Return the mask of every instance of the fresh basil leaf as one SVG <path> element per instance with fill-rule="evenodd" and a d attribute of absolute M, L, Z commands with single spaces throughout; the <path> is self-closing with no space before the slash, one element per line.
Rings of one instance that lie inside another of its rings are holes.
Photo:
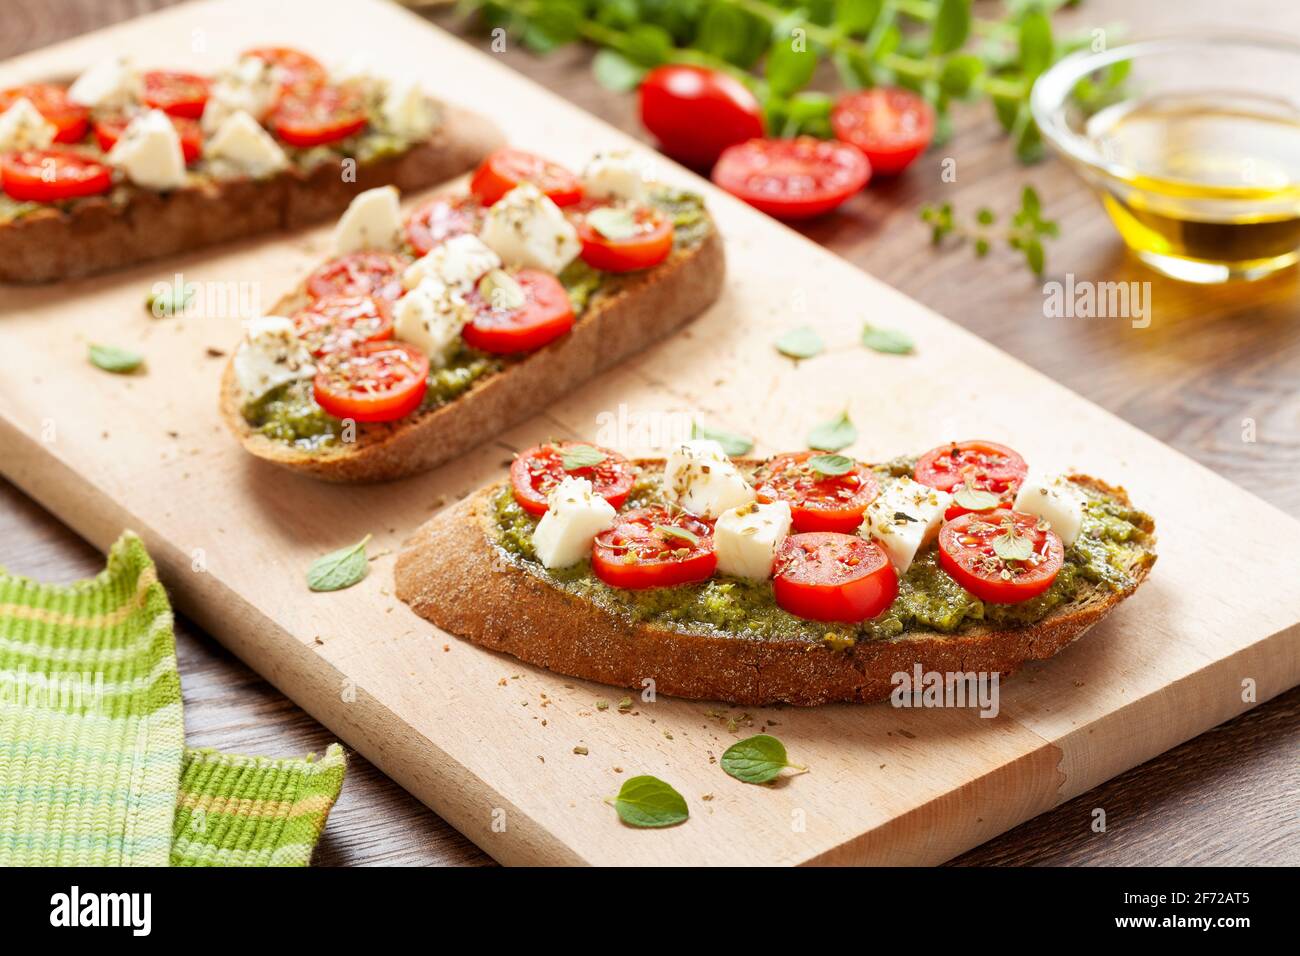
<path fill-rule="evenodd" d="M 744 436 L 701 424 L 697 421 L 693 423 L 692 432 L 692 439 L 704 439 L 717 441 L 728 456 L 733 457 L 746 455 L 752 450 L 754 443 L 753 439 Z"/>
<path fill-rule="evenodd" d="M 825 476 L 837 476 L 845 474 L 852 470 L 855 464 L 854 460 L 846 456 L 835 454 L 816 455 L 806 460 L 806 464 L 814 471 Z"/>
<path fill-rule="evenodd" d="M 614 806 L 619 817 L 625 824 L 640 828 L 653 828 L 673 826 L 681 823 L 689 817 L 689 810 L 683 797 L 672 786 L 657 778 L 647 775 L 639 775 L 625 781 L 616 797 L 609 800 Z"/>
<path fill-rule="evenodd" d="M 698 545 L 701 539 L 695 534 L 687 530 L 669 525 L 655 524 L 652 529 L 666 537 L 676 538 L 687 542 L 693 545 Z"/>
<path fill-rule="evenodd" d="M 561 456 L 562 464 L 565 471 L 571 471 L 583 468 L 593 467 L 605 461 L 608 456 L 598 449 L 588 445 L 577 445 L 563 449 Z"/>
<path fill-rule="evenodd" d="M 1033 554 L 1032 543 L 1029 538 L 1015 533 L 1014 529 L 1009 529 L 1005 532 L 995 537 L 992 543 L 994 550 L 998 557 L 1006 561 L 1021 561 L 1028 560 Z"/>
<path fill-rule="evenodd" d="M 600 49 L 594 56 L 592 65 L 594 78 L 601 86 L 612 91 L 622 93 L 629 92 L 638 88 L 647 71 L 645 67 L 630 60 L 613 49 Z"/>
<path fill-rule="evenodd" d="M 636 219 L 631 210 L 625 208 L 612 206 L 603 206 L 592 210 L 586 217 L 586 221 L 603 236 L 616 241 L 632 238 L 638 234 L 639 228 Z"/>
<path fill-rule="evenodd" d="M 477 288 L 480 296 L 494 309 L 513 310 L 520 308 L 526 303 L 527 297 L 521 285 L 513 276 L 501 269 L 492 269 L 479 280 Z"/>
<path fill-rule="evenodd" d="M 911 338 L 903 332 L 893 329 L 879 328 L 866 324 L 863 329 L 862 336 L 862 344 L 873 351 L 890 354 L 910 354 L 914 349 L 914 344 Z"/>
<path fill-rule="evenodd" d="M 803 773 L 807 768 L 792 764 L 788 760 L 786 749 L 780 740 L 770 735 L 760 734 L 737 742 L 726 750 L 720 760 L 722 769 L 731 776 L 746 783 L 757 784 L 767 783 L 777 777 L 784 768 L 793 767 Z"/>
<path fill-rule="evenodd" d="M 949 53 L 959 49 L 965 42 L 968 36 L 971 24 L 971 7 L 970 0 L 941 0 L 934 18 L 931 39 L 931 51 L 940 54 Z"/>
<path fill-rule="evenodd" d="M 997 507 L 1001 500 L 998 496 L 986 490 L 974 488 L 968 483 L 954 493 L 953 498 L 954 502 L 961 507 L 973 511 L 986 511 Z"/>
<path fill-rule="evenodd" d="M 135 371 L 143 365 L 144 359 L 139 353 L 107 345 L 90 344 L 88 351 L 88 358 L 91 363 L 102 370 L 117 374 L 127 374 Z"/>
<path fill-rule="evenodd" d="M 834 7 L 834 23 L 844 34 L 861 36 L 870 32 L 882 11 L 884 0 L 836 0 Z"/>
<path fill-rule="evenodd" d="M 151 293 L 146 299 L 146 308 L 156 318 L 173 315 L 186 309 L 194 297 L 196 287 L 194 283 L 167 284 L 161 291 Z"/>
<path fill-rule="evenodd" d="M 857 429 L 852 423 L 846 410 L 836 418 L 818 425 L 810 432 L 807 441 L 808 447 L 821 451 L 836 452 L 850 445 L 857 440 Z"/>
<path fill-rule="evenodd" d="M 366 546 L 372 536 L 368 535 L 355 544 L 324 555 L 313 562 L 306 575 L 310 590 L 318 592 L 334 591 L 348 588 L 362 580 L 368 572 L 368 560 L 366 554 Z"/>
<path fill-rule="evenodd" d="M 809 48 L 806 36 L 795 37 L 789 30 L 776 36 L 768 52 L 765 74 L 772 93 L 783 98 L 803 89 L 811 79 L 817 65 L 817 55 Z"/>
<path fill-rule="evenodd" d="M 824 344 L 816 331 L 809 326 L 803 326 L 791 330 L 783 334 L 775 343 L 776 349 L 782 354 L 795 359 L 806 359 L 816 356 L 824 350 Z"/>

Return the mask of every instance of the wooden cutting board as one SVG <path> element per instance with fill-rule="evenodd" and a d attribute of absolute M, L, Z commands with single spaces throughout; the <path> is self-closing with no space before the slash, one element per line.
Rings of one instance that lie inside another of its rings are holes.
<path fill-rule="evenodd" d="M 178 606 L 311 713 L 503 863 L 683 864 L 934 863 L 948 858 L 1294 685 L 1300 675 L 1300 524 L 756 212 L 661 160 L 665 177 L 705 191 L 728 244 L 729 280 L 721 301 L 682 333 L 434 474 L 380 487 L 335 487 L 292 476 L 246 457 L 219 423 L 215 402 L 223 357 L 240 335 L 236 304 L 271 303 L 327 252 L 328 229 L 258 241 L 58 287 L 0 290 L 0 470 L 102 549 L 128 526 L 144 534 Z M 441 506 L 500 474 L 513 451 L 552 436 L 607 440 L 621 421 L 626 452 L 653 452 L 649 422 L 673 425 L 693 417 L 759 437 L 758 453 L 801 447 L 810 427 L 848 408 L 861 433 L 851 452 L 870 461 L 968 436 L 1007 441 L 1037 465 L 1078 468 L 1124 485 L 1157 518 L 1161 556 L 1150 582 L 1112 617 L 1064 653 L 1003 683 L 998 716 L 983 719 L 974 711 L 855 707 L 739 709 L 667 698 L 598 710 L 598 698 L 617 702 L 625 692 L 542 672 L 439 633 L 392 598 L 391 565 L 403 539 Z M 368 47 L 386 67 L 411 71 L 433 91 L 496 119 L 513 142 L 578 167 L 594 149 L 634 145 L 622 135 L 391 4 L 358 0 L 324 17 L 317 2 L 240 2 L 183 6 L 12 61 L 0 68 L 0 84 L 72 72 L 99 56 L 131 51 L 141 63 L 212 69 L 253 43 L 289 42 L 333 60 Z M 626 829 L 602 799 L 640 772 L 665 778 L 687 797 L 692 819 L 671 831 Z M 768 726 L 811 771 L 765 789 L 726 777 L 714 761 L 733 741 Z M 310 594 L 302 576 L 314 557 L 371 533 L 377 557 L 365 582 L 343 593 Z M 151 319 L 143 303 L 154 282 L 199 282 L 199 308 L 182 318 Z M 84 359 L 90 341 L 134 348 L 148 355 L 148 372 L 126 378 L 99 372 Z M 911 357 L 875 355 L 856 344 L 863 321 L 907 330 L 919 345 Z M 795 365 L 770 344 L 785 329 L 814 324 L 829 345 L 826 354 Z M 1025 314 L 1023 322 L 1078 321 Z M 1079 840 L 1102 839 L 1081 821 Z"/>

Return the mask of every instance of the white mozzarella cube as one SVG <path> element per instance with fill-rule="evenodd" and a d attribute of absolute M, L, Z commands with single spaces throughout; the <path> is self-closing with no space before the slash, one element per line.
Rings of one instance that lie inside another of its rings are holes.
<path fill-rule="evenodd" d="M 280 92 L 280 83 L 274 67 L 259 57 L 244 57 L 230 70 L 220 75 L 211 86 L 208 99 L 201 118 L 202 130 L 209 135 L 217 131 L 231 114 L 242 111 L 259 120 L 263 119 L 278 99 Z"/>
<path fill-rule="evenodd" d="M 281 170 L 289 163 L 283 150 L 272 136 L 247 112 L 239 109 L 228 116 L 205 147 L 205 158 L 228 162 L 240 171 L 256 178 L 263 178 Z"/>
<path fill-rule="evenodd" d="M 447 240 L 439 244 L 405 270 L 403 277 L 404 286 L 408 289 L 413 289 L 425 279 L 432 277 L 461 292 L 469 292 L 482 276 L 502 265 L 500 257 L 476 235 L 468 233 Z"/>
<path fill-rule="evenodd" d="M 443 368 L 459 346 L 461 333 L 465 325 L 473 316 L 473 309 L 465 301 L 461 294 L 436 278 L 430 277 L 398 300 L 394 309 L 394 326 L 396 338 L 416 346 L 429 358 L 431 369 Z"/>
<path fill-rule="evenodd" d="M 770 577 L 777 552 L 790 532 L 792 517 L 790 505 L 785 500 L 765 504 L 754 502 L 727 510 L 716 520 L 714 539 L 718 571 L 724 574 L 755 580 L 764 580 Z"/>
<path fill-rule="evenodd" d="M 310 353 L 298 338 L 292 320 L 277 316 L 264 316 L 244 321 L 245 336 L 234 356 L 234 370 L 237 381 L 246 400 L 257 399 L 272 389 L 290 381 L 314 376 L 316 370 Z"/>
<path fill-rule="evenodd" d="M 1084 493 L 1062 475 L 1031 472 L 1022 484 L 1013 506 L 1015 511 L 1027 513 L 1043 519 L 1060 538 L 1064 546 L 1068 548 L 1077 540 L 1082 526 L 1086 502 Z"/>
<path fill-rule="evenodd" d="M 107 155 L 108 161 L 122 170 L 130 181 L 146 188 L 158 190 L 172 190 L 184 185 L 186 177 L 185 162 L 178 134 L 169 116 L 160 110 L 151 110 L 132 120 L 123 134 Z"/>
<path fill-rule="evenodd" d="M 26 97 L 17 99 L 0 117 L 0 153 L 29 149 L 43 149 L 51 144 L 58 129 L 44 117 Z"/>
<path fill-rule="evenodd" d="M 389 85 L 380 105 L 380 113 L 383 124 L 388 131 L 406 140 L 425 140 L 432 132 L 436 124 L 437 116 L 434 104 L 418 85 L 410 80 Z"/>
<path fill-rule="evenodd" d="M 483 241 L 496 252 L 508 267 L 534 268 L 557 274 L 578 256 L 582 248 L 575 229 L 558 206 L 534 185 L 525 183 L 510 191 L 488 210 L 480 234 Z"/>
<path fill-rule="evenodd" d="M 906 573 L 919 550 L 933 541 L 943 521 L 944 513 L 953 501 L 950 494 L 922 484 L 908 477 L 902 477 L 887 484 L 879 495 L 867 508 L 858 534 L 877 540 L 885 549 L 900 576 Z"/>
<path fill-rule="evenodd" d="M 647 198 L 652 175 L 649 165 L 627 151 L 597 154 L 583 170 L 582 179 L 585 196 L 596 199 L 609 199 L 633 202 L 643 202 Z"/>
<path fill-rule="evenodd" d="M 663 485 L 666 498 L 691 513 L 705 518 L 716 518 L 728 510 L 751 502 L 754 498 L 754 490 L 742 474 L 726 456 L 718 442 L 710 440 L 691 440 L 681 444 L 671 453 L 665 466 Z"/>
<path fill-rule="evenodd" d="M 538 560 L 548 569 L 572 566 L 590 555 L 594 537 L 613 526 L 618 512 L 604 498 L 595 494 L 591 482 L 583 478 L 566 477 L 548 496 L 548 509 L 533 532 L 533 544 Z"/>
<path fill-rule="evenodd" d="M 339 255 L 368 250 L 391 250 L 398 247 L 400 232 L 400 207 L 398 189 L 390 185 L 364 191 L 356 195 L 336 225 L 334 236 L 335 251 Z"/>
<path fill-rule="evenodd" d="M 142 80 L 127 57 L 114 57 L 91 66 L 68 87 L 68 98 L 75 103 L 92 109 L 119 110 L 139 100 L 142 89 Z"/>

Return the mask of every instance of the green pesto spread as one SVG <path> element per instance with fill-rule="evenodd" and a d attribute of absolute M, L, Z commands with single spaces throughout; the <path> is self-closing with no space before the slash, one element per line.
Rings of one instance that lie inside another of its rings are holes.
<path fill-rule="evenodd" d="M 587 561 L 567 569 L 547 570 L 536 560 L 531 537 L 538 520 L 518 506 L 507 484 L 494 499 L 496 543 L 515 564 L 565 590 L 635 621 L 682 629 L 705 630 L 777 640 L 801 640 L 844 649 L 858 640 L 887 639 L 915 629 L 951 633 L 970 623 L 985 622 L 1010 625 L 1031 625 L 1057 607 L 1083 597 L 1092 589 L 1118 591 L 1134 586 L 1128 570 L 1150 559 L 1151 542 L 1143 527 L 1151 527 L 1145 514 L 1081 485 L 1088 499 L 1083 526 L 1077 541 L 1066 552 L 1064 565 L 1050 588 L 1040 596 L 1017 604 L 984 603 L 956 583 L 938 564 L 936 545 L 919 553 L 902 579 L 895 603 L 878 618 L 856 624 L 817 622 L 796 617 L 776 605 L 771 584 L 718 575 L 698 584 L 646 590 L 614 589 L 595 578 Z M 656 479 L 638 484 L 624 509 L 645 505 L 658 494 Z M 909 458 L 876 467 L 883 484 L 911 470 Z"/>

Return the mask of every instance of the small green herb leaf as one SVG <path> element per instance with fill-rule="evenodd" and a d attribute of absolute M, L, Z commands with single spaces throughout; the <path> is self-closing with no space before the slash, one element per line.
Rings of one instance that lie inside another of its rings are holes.
<path fill-rule="evenodd" d="M 366 546 L 372 536 L 368 535 L 362 540 L 351 546 L 334 551 L 319 558 L 312 564 L 307 573 L 307 584 L 312 591 L 323 592 L 340 590 L 353 586 L 364 578 L 368 571 L 368 560 L 366 554 Z"/>
<path fill-rule="evenodd" d="M 878 352 L 890 354 L 910 354 L 914 349 L 914 342 L 908 335 L 896 329 L 878 328 L 865 323 L 862 333 L 862 342 L 864 346 Z"/>
<path fill-rule="evenodd" d="M 950 53 L 960 48 L 965 43 L 971 27 L 971 0 L 940 0 L 934 19 L 931 40 L 931 51 L 938 54 Z"/>
<path fill-rule="evenodd" d="M 720 444 L 727 455 L 732 457 L 746 455 L 752 450 L 754 443 L 753 439 L 737 434 L 703 425 L 698 422 L 693 422 L 692 433 L 692 438 L 714 440 Z"/>
<path fill-rule="evenodd" d="M 699 537 L 688 530 L 668 525 L 657 524 L 653 526 L 653 530 L 666 537 L 671 537 L 686 541 L 692 545 L 698 545 L 700 541 Z"/>
<path fill-rule="evenodd" d="M 810 432 L 807 441 L 808 447 L 821 451 L 836 452 L 850 445 L 857 440 L 857 431 L 845 410 L 836 418 L 818 425 Z"/>
<path fill-rule="evenodd" d="M 757 784 L 767 783 L 776 777 L 785 768 L 790 766 L 804 773 L 807 768 L 789 763 L 786 750 L 781 741 L 770 735 L 760 734 L 735 743 L 725 751 L 721 758 L 722 769 L 731 776 L 746 783 Z"/>
<path fill-rule="evenodd" d="M 564 449 L 561 456 L 563 469 L 569 471 L 597 466 L 606 460 L 607 455 L 598 449 L 588 445 L 576 445 Z"/>
<path fill-rule="evenodd" d="M 586 215 L 586 221 L 604 237 L 614 240 L 621 240 L 635 237 L 640 231 L 635 217 L 629 209 L 611 206 L 597 207 Z"/>
<path fill-rule="evenodd" d="M 621 54 L 611 49 L 601 49 L 595 55 L 592 66 L 595 79 L 604 87 L 612 91 L 623 93 L 632 91 L 639 86 L 646 72 L 646 68 L 628 59 Z"/>
<path fill-rule="evenodd" d="M 173 283 L 165 286 L 158 291 L 151 293 L 146 299 L 146 307 L 155 318 L 169 316 L 186 309 L 195 295 L 195 283 Z"/>
<path fill-rule="evenodd" d="M 775 343 L 776 349 L 782 354 L 795 359 L 807 359 L 815 356 L 822 352 L 824 348 L 823 342 L 815 330 L 807 326 L 803 326 L 791 330 L 783 334 Z"/>
<path fill-rule="evenodd" d="M 783 34 L 779 30 L 767 55 L 765 74 L 772 92 L 779 97 L 788 96 L 802 89 L 811 79 L 817 65 L 818 57 L 808 46 L 806 37 L 798 37 L 788 31 Z"/>
<path fill-rule="evenodd" d="M 647 775 L 640 775 L 626 780 L 616 797 L 607 799 L 615 808 L 621 820 L 628 825 L 641 828 L 667 827 L 679 824 L 688 818 L 689 810 L 683 797 L 672 786 L 657 778 Z"/>
<path fill-rule="evenodd" d="M 481 297 L 495 309 L 512 310 L 522 307 L 525 303 L 527 298 L 522 287 L 513 276 L 501 269 L 492 269 L 479 280 L 478 291 Z"/>
<path fill-rule="evenodd" d="M 839 476 L 847 473 L 853 468 L 855 463 L 852 459 L 842 455 L 835 454 L 816 455 L 808 459 L 806 463 L 813 471 L 826 476 Z"/>
<path fill-rule="evenodd" d="M 133 372 L 142 366 L 144 359 L 139 353 L 106 345 L 90 344 L 88 351 L 88 358 L 91 363 L 102 370 L 117 374 L 125 374 Z"/>
<path fill-rule="evenodd" d="M 954 493 L 953 497 L 954 503 L 971 511 L 983 511 L 995 508 L 999 505 L 1000 501 L 999 497 L 988 491 L 974 488 L 968 483 Z"/>
<path fill-rule="evenodd" d="M 1033 554 L 1032 543 L 1028 537 L 1018 535 L 1013 528 L 1009 528 L 1006 532 L 996 537 L 992 542 L 994 550 L 998 557 L 1006 561 L 1021 561 L 1028 560 Z"/>

